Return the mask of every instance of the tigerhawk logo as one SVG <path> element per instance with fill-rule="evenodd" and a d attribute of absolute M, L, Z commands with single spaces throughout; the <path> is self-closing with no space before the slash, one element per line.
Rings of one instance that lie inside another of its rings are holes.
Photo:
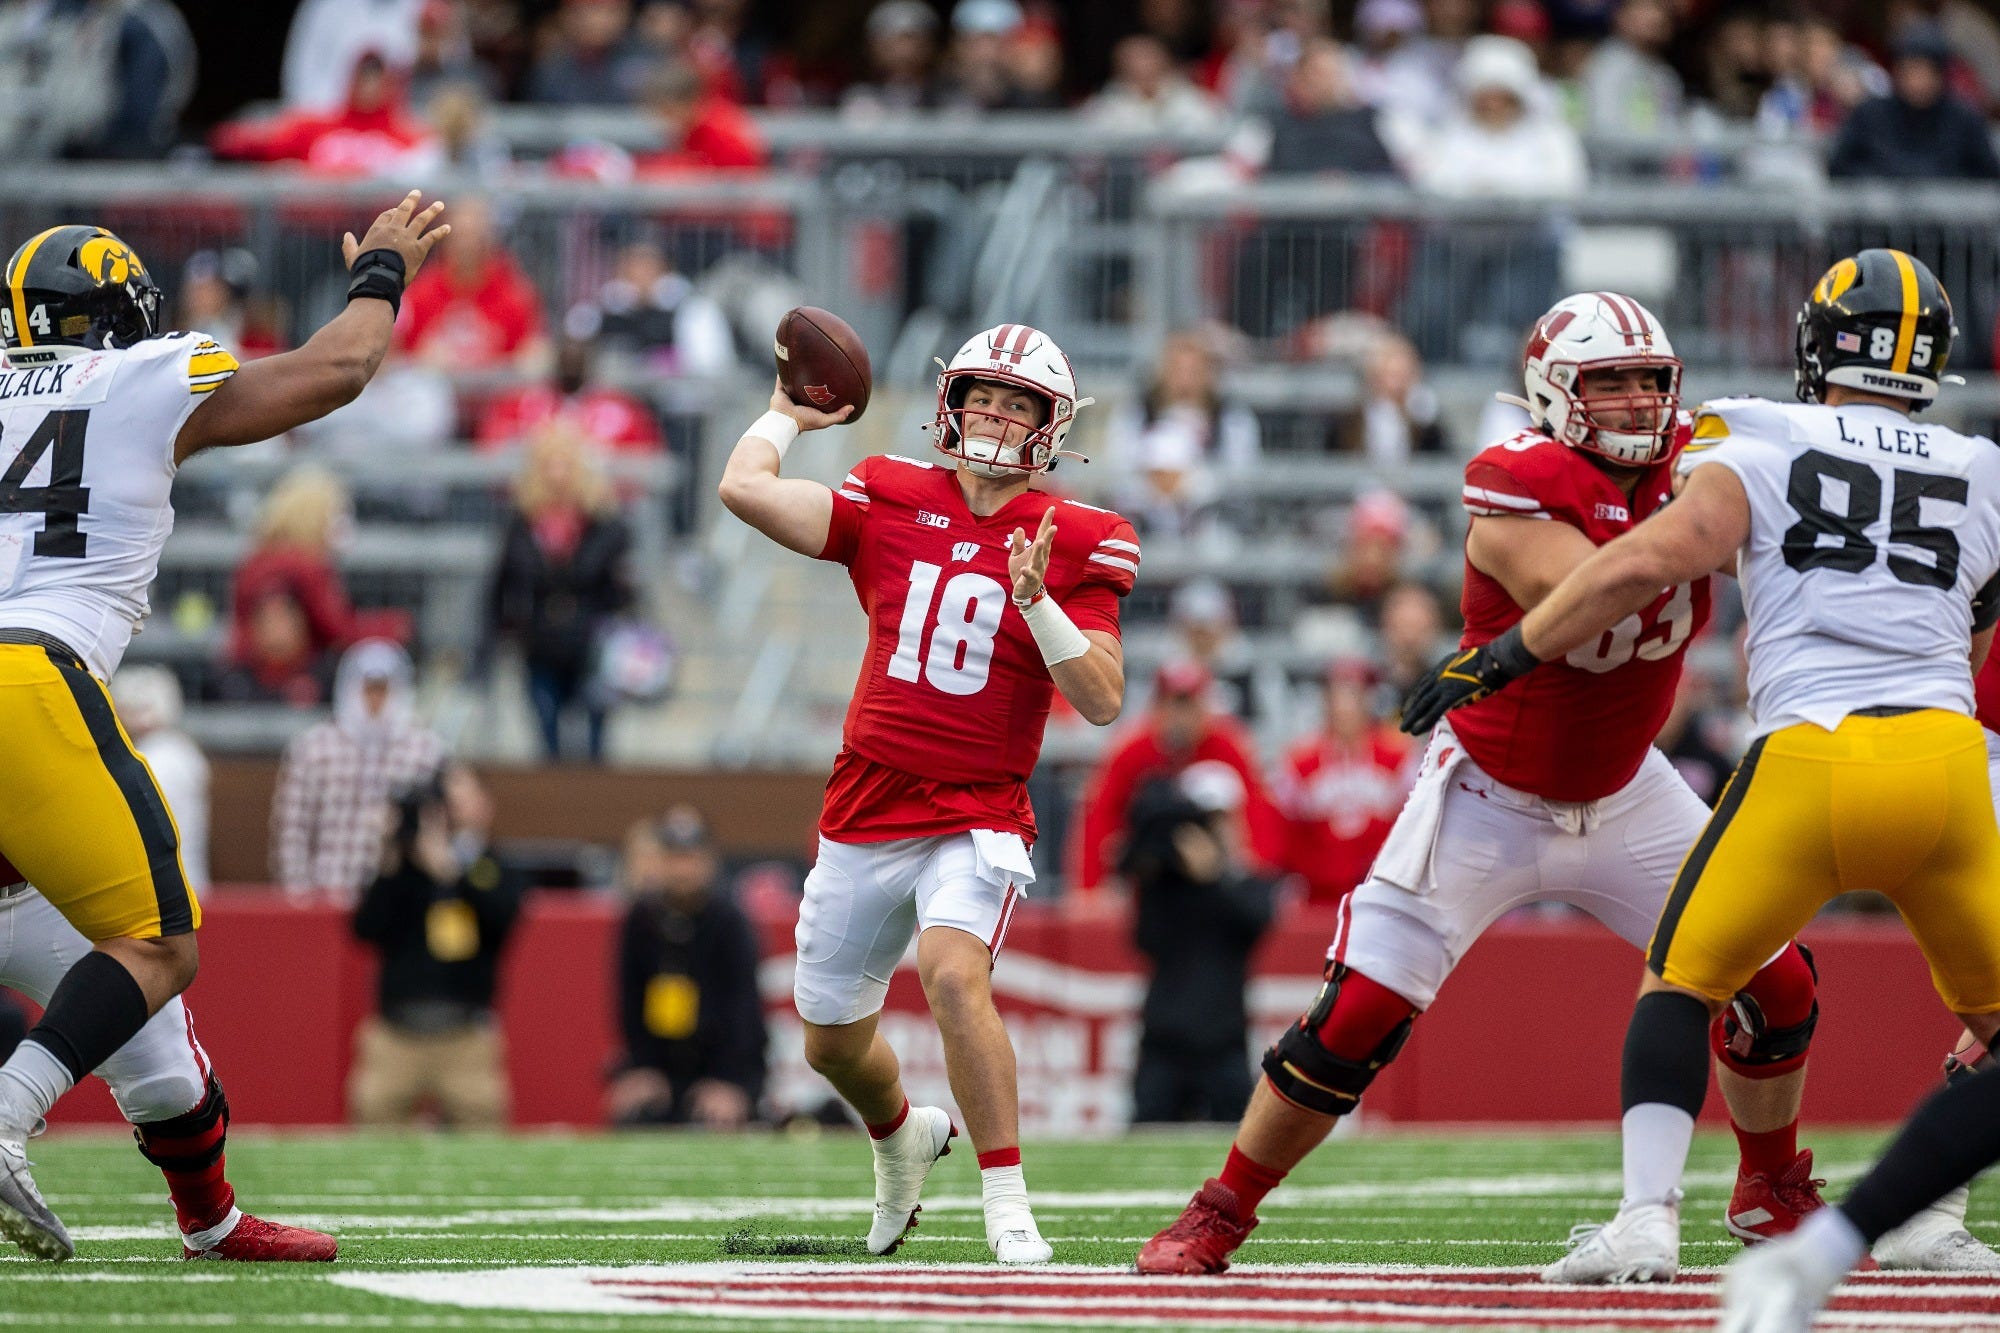
<path fill-rule="evenodd" d="M 122 285 L 145 271 L 137 255 L 118 239 L 106 236 L 94 238 L 84 243 L 78 253 L 78 263 L 99 285 Z"/>

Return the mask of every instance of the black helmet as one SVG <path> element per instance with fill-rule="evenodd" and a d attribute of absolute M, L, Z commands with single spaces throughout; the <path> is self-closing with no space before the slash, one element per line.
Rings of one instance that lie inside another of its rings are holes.
<path fill-rule="evenodd" d="M 1828 383 L 1911 400 L 1918 409 L 1935 399 L 1956 331 L 1949 297 L 1930 270 L 1919 260 L 1897 249 L 1867 249 L 1832 266 L 1815 286 L 1798 313 L 1795 346 L 1795 373 L 1798 398 L 1809 403 L 1823 401 Z"/>
<path fill-rule="evenodd" d="M 14 365 L 67 355 L 66 349 L 96 349 L 129 346 L 156 334 L 160 292 L 135 252 L 107 229 L 86 225 L 67 225 L 48 229 L 21 245 L 6 266 L 7 305 L 0 307 L 0 336 Z"/>

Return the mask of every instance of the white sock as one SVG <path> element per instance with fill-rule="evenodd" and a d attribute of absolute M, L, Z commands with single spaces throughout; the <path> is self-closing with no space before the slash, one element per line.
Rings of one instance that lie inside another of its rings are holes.
<path fill-rule="evenodd" d="M 1622 1122 L 1624 1197 L 1620 1207 L 1664 1202 L 1672 1197 L 1682 1180 L 1694 1130 L 1694 1118 L 1684 1110 L 1661 1103 L 1642 1103 L 1625 1112 Z"/>
<path fill-rule="evenodd" d="M 1814 1210 L 1794 1233 L 1801 1252 L 1810 1256 L 1825 1289 L 1829 1290 L 1860 1261 L 1867 1250 L 1867 1244 L 1861 1233 L 1837 1206 Z"/>
<path fill-rule="evenodd" d="M 21 1041 L 0 1071 L 0 1132 L 15 1131 L 25 1135 L 73 1085 L 74 1080 L 67 1066 L 37 1041 L 30 1039 Z"/>
<path fill-rule="evenodd" d="M 1022 1166 L 1017 1164 L 983 1169 L 981 1173 L 982 1196 L 985 1215 L 990 1221 L 1009 1214 L 1030 1212 Z"/>

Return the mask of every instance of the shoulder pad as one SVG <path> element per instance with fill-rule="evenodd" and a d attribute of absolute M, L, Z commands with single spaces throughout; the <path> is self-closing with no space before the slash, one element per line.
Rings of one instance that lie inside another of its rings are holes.
<path fill-rule="evenodd" d="M 1567 446 L 1539 432 L 1525 431 L 1488 446 L 1466 464 L 1462 500 L 1468 512 L 1478 517 L 1546 517 L 1575 486 L 1569 481 L 1570 469 L 1583 462 Z"/>
<path fill-rule="evenodd" d="M 1746 397 L 1730 397 L 1704 403 L 1695 410 L 1695 419 L 1690 448 L 1709 447 L 1741 434 L 1780 442 L 1790 435 L 1789 406 L 1758 398 Z"/>

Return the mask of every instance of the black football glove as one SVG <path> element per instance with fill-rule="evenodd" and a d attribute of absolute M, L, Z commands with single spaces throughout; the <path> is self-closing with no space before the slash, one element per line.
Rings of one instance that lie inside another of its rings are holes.
<path fill-rule="evenodd" d="M 1479 647 L 1454 650 L 1415 683 L 1406 694 L 1401 705 L 1400 729 L 1412 735 L 1426 735 L 1449 711 L 1485 698 L 1541 664 L 1525 647 L 1519 621 L 1501 636 Z"/>

